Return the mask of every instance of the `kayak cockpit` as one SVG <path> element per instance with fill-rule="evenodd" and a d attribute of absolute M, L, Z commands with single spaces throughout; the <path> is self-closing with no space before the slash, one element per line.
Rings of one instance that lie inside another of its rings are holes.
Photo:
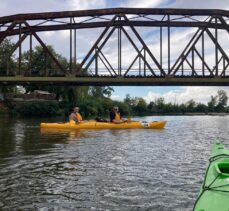
<path fill-rule="evenodd" d="M 229 177 L 229 161 L 227 162 L 223 161 L 225 162 L 219 162 L 215 163 L 215 166 L 217 173 L 223 176 Z"/>

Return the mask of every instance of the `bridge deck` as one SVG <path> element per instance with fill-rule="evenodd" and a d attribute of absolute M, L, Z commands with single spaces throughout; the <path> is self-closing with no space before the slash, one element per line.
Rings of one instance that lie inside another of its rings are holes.
<path fill-rule="evenodd" d="M 13 84 L 23 85 L 34 84 L 60 85 L 70 85 L 89 86 L 87 85 L 103 86 L 107 85 L 114 86 L 139 86 L 137 85 L 144 86 L 178 86 L 176 85 L 183 86 L 190 86 L 188 85 L 197 86 L 229 86 L 229 77 L 192 77 L 194 76 L 186 77 L 170 77 L 172 76 L 164 77 L 126 77 L 122 76 L 118 77 L 87 77 L 89 76 L 81 77 L 26 77 L 18 76 L 12 77 L 7 77 L 0 77 L 0 84 L 8 85 Z"/>

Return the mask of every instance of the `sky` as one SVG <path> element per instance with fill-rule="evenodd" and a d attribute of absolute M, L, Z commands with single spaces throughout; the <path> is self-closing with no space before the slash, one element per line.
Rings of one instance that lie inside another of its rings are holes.
<path fill-rule="evenodd" d="M 96 9 L 102 8 L 125 7 L 152 8 L 178 8 L 211 9 L 222 9 L 229 10 L 229 0 L 44 0 L 0 0 L 0 6 L 1 16 L 5 16 L 22 13 L 45 12 L 73 10 Z M 114 92 L 112 95 L 112 99 L 121 100 L 125 98 L 126 94 L 129 94 L 134 97 L 143 97 L 148 102 L 152 101 L 159 97 L 164 97 L 166 102 L 179 103 L 184 103 L 191 99 L 195 100 L 196 102 L 207 103 L 210 99 L 210 95 L 216 95 L 218 89 L 224 89 L 229 94 L 229 87 L 203 87 L 197 86 L 193 87 L 185 86 L 178 86 L 174 87 L 168 86 L 151 86 L 143 87 L 124 86 L 120 87 L 114 87 Z M 69 32 L 62 31 L 60 32 L 46 32 L 41 35 L 46 41 L 49 44 L 54 45 L 56 51 L 67 57 L 69 52 L 68 43 Z M 79 46 L 80 52 L 77 53 L 78 60 L 81 60 L 83 56 L 89 49 L 91 45 L 99 35 L 100 31 L 96 29 L 92 34 L 90 30 L 83 30 L 83 32 L 77 36 L 77 43 Z M 171 51 L 171 57 L 175 56 L 176 53 L 181 51 L 188 39 L 194 32 L 193 29 L 182 29 L 182 31 L 178 30 L 173 32 L 171 35 L 171 43 L 174 47 Z M 149 47 L 156 56 L 159 56 L 158 39 L 158 35 L 156 31 L 145 30 L 141 35 L 146 42 L 150 43 Z M 124 39 L 123 52 L 126 62 L 130 61 L 135 56 L 130 46 Z M 117 55 L 114 48 L 112 52 L 111 47 L 117 41 L 113 38 L 108 46 L 104 51 L 112 61 L 116 61 L 115 59 Z M 229 39 L 227 43 L 226 41 L 229 37 L 228 34 L 222 33 L 218 36 L 221 36 L 222 43 L 227 50 L 227 54 L 229 54 Z M 210 63 L 214 60 L 214 52 L 209 51 L 206 56 Z M 167 54 L 163 55 L 165 66 Z M 207 44 L 211 45 L 210 41 L 206 40 Z"/>

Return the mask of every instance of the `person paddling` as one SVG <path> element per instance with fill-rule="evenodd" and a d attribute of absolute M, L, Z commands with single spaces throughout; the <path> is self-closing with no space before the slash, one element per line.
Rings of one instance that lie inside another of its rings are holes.
<path fill-rule="evenodd" d="M 110 113 L 110 122 L 116 123 L 120 123 L 124 122 L 122 119 L 121 114 L 120 116 L 119 108 L 116 106 L 115 105 Z"/>
<path fill-rule="evenodd" d="M 72 122 L 73 121 L 78 123 L 83 121 L 81 114 L 79 112 L 80 108 L 79 110 L 79 107 L 76 107 L 72 110 L 74 111 L 70 114 L 69 118 L 69 121 Z"/>

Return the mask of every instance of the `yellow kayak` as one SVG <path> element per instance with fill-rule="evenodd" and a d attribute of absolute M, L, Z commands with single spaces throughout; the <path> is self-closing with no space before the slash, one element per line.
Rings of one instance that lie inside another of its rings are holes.
<path fill-rule="evenodd" d="M 162 129 L 165 127 L 166 123 L 166 121 L 149 122 L 140 122 L 136 121 L 120 123 L 118 124 L 107 122 L 106 122 L 86 121 L 85 122 L 77 123 L 68 122 L 66 123 L 41 123 L 41 128 L 63 129 Z"/>

